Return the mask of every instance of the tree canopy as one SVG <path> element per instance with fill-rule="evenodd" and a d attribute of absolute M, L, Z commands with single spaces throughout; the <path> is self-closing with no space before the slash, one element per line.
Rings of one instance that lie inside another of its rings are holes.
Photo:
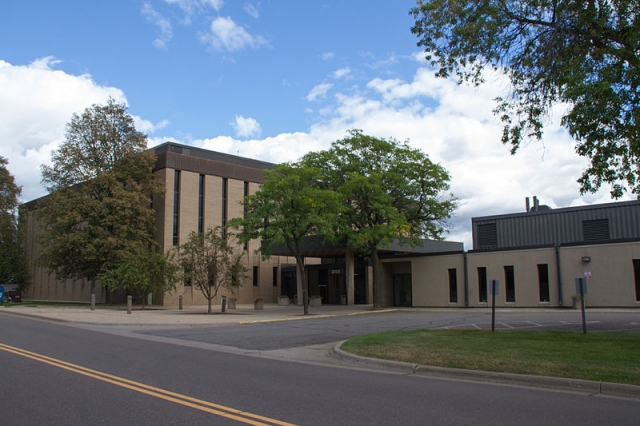
<path fill-rule="evenodd" d="M 25 259 L 21 238 L 19 222 L 19 215 L 18 208 L 19 204 L 18 197 L 21 192 L 21 188 L 16 184 L 14 176 L 7 170 L 8 162 L 4 157 L 0 156 L 0 283 L 10 283 L 23 284 L 27 278 Z"/>
<path fill-rule="evenodd" d="M 44 225 L 44 231 L 40 239 L 42 251 L 40 261 L 60 278 L 86 278 L 94 282 L 102 273 L 118 268 L 122 262 L 142 247 L 152 253 L 158 247 L 154 241 L 154 212 L 151 206 L 151 196 L 162 192 L 162 183 L 154 178 L 152 171 L 155 164 L 155 155 L 146 149 L 146 136 L 135 130 L 133 119 L 127 112 L 125 106 L 110 99 L 106 105 L 93 105 L 80 116 L 74 114 L 67 126 L 65 142 L 52 154 L 53 166 L 42 166 L 43 182 L 51 194 L 42 200 L 38 214 Z"/>
<path fill-rule="evenodd" d="M 182 272 L 185 285 L 190 285 L 200 290 L 208 302 L 208 314 L 211 314 L 211 306 L 212 300 L 221 288 L 225 289 L 233 294 L 242 284 L 246 277 L 246 269 L 242 262 L 242 252 L 236 252 L 229 241 L 230 236 L 224 232 L 222 227 L 208 228 L 204 233 L 191 232 L 186 242 L 179 247 L 177 254 L 178 264 Z"/>
<path fill-rule="evenodd" d="M 243 218 L 238 218 L 230 221 L 230 225 L 240 229 L 239 237 L 241 241 L 248 241 L 260 237 L 262 244 L 260 250 L 265 257 L 269 256 L 274 247 L 286 246 L 295 258 L 299 271 L 304 271 L 304 260 L 302 254 L 302 244 L 305 237 L 319 235 L 329 238 L 336 225 L 337 216 L 341 207 L 336 193 L 323 187 L 318 180 L 321 172 L 319 168 L 297 163 L 285 163 L 265 172 L 264 182 L 255 194 L 247 196 L 243 201 L 245 213 Z M 308 314 L 308 285 L 305 274 L 301 274 L 303 291 L 302 297 L 304 314 Z"/>
<path fill-rule="evenodd" d="M 316 178 L 324 187 L 338 194 L 341 206 L 340 210 L 327 212 L 336 218 L 333 232 L 345 239 L 349 247 L 372 259 L 374 271 L 374 308 L 382 308 L 382 298 L 380 276 L 378 272 L 378 249 L 382 246 L 397 242 L 414 246 L 421 244 L 422 238 L 441 239 L 446 229 L 447 222 L 456 206 L 456 200 L 448 191 L 450 177 L 443 167 L 434 163 L 421 151 L 392 139 L 387 140 L 366 135 L 359 130 L 351 130 L 348 137 L 334 142 L 329 150 L 309 153 L 300 162 L 321 171 Z"/>
<path fill-rule="evenodd" d="M 504 124 L 502 142 L 510 145 L 514 154 L 525 140 L 542 140 L 544 124 L 553 106 L 561 104 L 567 107 L 561 122 L 576 141 L 576 152 L 591 162 L 578 180 L 582 193 L 597 191 L 605 182 L 611 185 L 611 195 L 618 198 L 628 189 L 640 197 L 640 43 L 639 2 L 634 0 L 421 0 L 410 12 L 416 20 L 412 31 L 419 39 L 418 45 L 425 49 L 427 61 L 438 68 L 437 75 L 444 78 L 454 73 L 460 82 L 483 83 L 483 70 L 487 67 L 505 72 L 511 83 L 510 95 L 498 98 L 494 112 L 500 116 Z"/>

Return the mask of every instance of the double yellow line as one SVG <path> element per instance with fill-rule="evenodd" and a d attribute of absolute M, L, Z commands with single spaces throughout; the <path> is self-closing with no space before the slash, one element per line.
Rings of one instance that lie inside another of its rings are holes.
<path fill-rule="evenodd" d="M 270 426 L 274 425 L 285 426 L 293 426 L 292 424 L 235 409 L 162 389 L 140 383 L 77 365 L 22 349 L 0 343 L 0 350 L 21 356 L 88 377 L 171 402 L 208 413 L 251 425 L 260 426 Z"/>

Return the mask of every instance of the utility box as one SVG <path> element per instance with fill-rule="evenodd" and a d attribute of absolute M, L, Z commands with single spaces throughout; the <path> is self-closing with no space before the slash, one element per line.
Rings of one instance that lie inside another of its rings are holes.
<path fill-rule="evenodd" d="M 21 302 L 21 288 L 19 284 L 1 284 L 4 288 L 4 302 Z"/>

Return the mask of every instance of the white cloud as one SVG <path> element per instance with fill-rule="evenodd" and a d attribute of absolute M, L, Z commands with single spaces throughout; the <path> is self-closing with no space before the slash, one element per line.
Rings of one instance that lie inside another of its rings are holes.
<path fill-rule="evenodd" d="M 351 74 L 351 69 L 348 67 L 340 69 L 336 70 L 333 74 L 333 76 L 335 79 L 339 79 L 348 78 Z"/>
<path fill-rule="evenodd" d="M 153 123 L 138 116 L 132 115 L 134 122 L 135 126 L 137 130 L 146 134 L 153 133 L 168 126 L 170 123 L 167 119 L 163 120 L 157 123 Z"/>
<path fill-rule="evenodd" d="M 166 3 L 170 5 L 175 5 L 179 7 L 185 14 L 185 20 L 190 23 L 190 18 L 194 15 L 202 12 L 208 8 L 218 11 L 222 8 L 223 4 L 223 0 L 165 0 Z"/>
<path fill-rule="evenodd" d="M 314 86 L 307 96 L 306 99 L 311 102 L 319 98 L 325 98 L 327 93 L 333 86 L 333 84 L 329 83 L 324 83 Z"/>
<path fill-rule="evenodd" d="M 259 136 L 261 132 L 261 127 L 259 123 L 253 118 L 244 118 L 246 117 L 236 115 L 234 122 L 230 123 L 235 130 L 237 137 L 247 138 L 245 137 Z"/>
<path fill-rule="evenodd" d="M 238 25 L 229 17 L 216 17 L 211 23 L 209 32 L 201 35 L 201 41 L 209 45 L 219 51 L 238 51 L 248 47 L 252 48 L 256 48 L 269 43 L 262 36 L 254 36 L 248 33 L 245 29 Z"/>
<path fill-rule="evenodd" d="M 155 10 L 149 2 L 144 2 L 141 13 L 147 20 L 149 22 L 157 26 L 161 34 L 155 39 L 153 43 L 156 48 L 167 49 L 167 44 L 173 37 L 173 30 L 170 21 Z"/>
<path fill-rule="evenodd" d="M 257 8 L 254 4 L 250 3 L 246 3 L 244 6 L 244 10 L 247 14 L 256 19 L 259 17 L 259 12 Z"/>
<path fill-rule="evenodd" d="M 0 130 L 0 153 L 9 160 L 8 170 L 16 177 L 17 184 L 23 187 L 22 200 L 27 201 L 44 195 L 45 191 L 40 185 L 40 164 L 49 164 L 51 151 L 57 148 L 64 139 L 65 127 L 73 113 L 82 113 L 84 109 L 96 103 L 105 103 L 110 96 L 120 102 L 127 102 L 121 89 L 97 85 L 88 74 L 74 76 L 53 68 L 60 62 L 51 57 L 45 57 L 37 60 L 28 65 L 16 65 L 0 60 Z"/>
<path fill-rule="evenodd" d="M 321 58 L 322 60 L 329 61 L 333 59 L 335 55 L 334 52 L 327 52 L 323 54 L 322 53 Z"/>

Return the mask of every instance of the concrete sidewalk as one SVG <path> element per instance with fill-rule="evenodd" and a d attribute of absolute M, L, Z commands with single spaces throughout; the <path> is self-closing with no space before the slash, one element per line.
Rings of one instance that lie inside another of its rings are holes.
<path fill-rule="evenodd" d="M 182 311 L 177 308 L 167 308 L 149 307 L 143 310 L 136 305 L 128 315 L 126 307 L 97 307 L 92 311 L 88 305 L 74 306 L 22 305 L 14 305 L 10 307 L 0 307 L 0 313 L 6 313 L 50 320 L 59 322 L 89 325 L 116 326 L 205 326 L 241 324 L 272 321 L 286 321 L 345 315 L 359 314 L 371 312 L 371 305 L 344 306 L 340 305 L 327 305 L 319 307 L 309 307 L 309 316 L 303 316 L 303 307 L 296 305 L 282 306 L 266 303 L 263 310 L 255 310 L 253 304 L 238 304 L 236 309 L 228 309 L 223 314 L 219 305 L 212 306 L 212 314 L 207 314 L 207 306 L 185 307 Z"/>

